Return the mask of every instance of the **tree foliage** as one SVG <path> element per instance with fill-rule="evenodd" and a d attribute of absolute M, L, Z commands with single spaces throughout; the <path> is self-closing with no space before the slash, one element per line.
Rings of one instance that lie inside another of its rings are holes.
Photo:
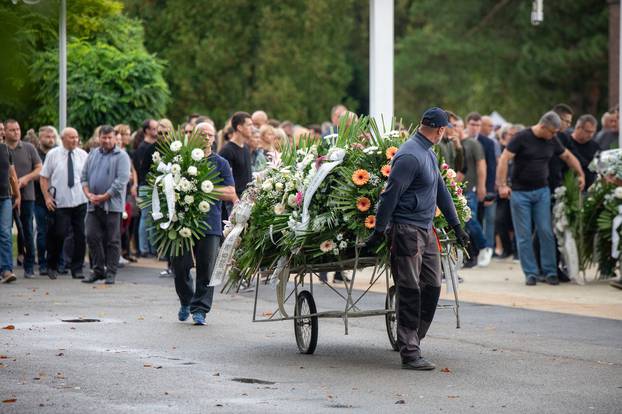
<path fill-rule="evenodd" d="M 141 23 L 122 14 L 123 3 L 113 0 L 82 0 L 78 2 L 67 2 L 67 34 L 68 38 L 67 63 L 68 124 L 77 128 L 83 136 L 90 134 L 99 124 L 128 122 L 137 127 L 145 118 L 164 115 L 169 99 L 169 89 L 163 77 L 164 65 L 155 56 L 148 53 L 143 44 L 144 35 Z M 1 40 L 14 51 L 16 70 L 9 64 L 6 72 L 0 65 L 0 73 L 10 75 L 2 78 L 10 87 L 0 103 L 0 116 L 15 117 L 27 125 L 34 127 L 45 124 L 56 124 L 58 117 L 58 1 L 49 1 L 33 6 L 18 3 L 15 7 L 9 2 L 0 3 L 0 17 L 6 16 L 10 24 L 5 36 L 0 36 Z"/>
<path fill-rule="evenodd" d="M 396 42 L 396 112 L 406 116 L 414 116 L 432 104 L 445 106 L 463 114 L 472 110 L 487 112 L 497 110 L 508 119 L 525 123 L 535 122 L 541 114 L 560 101 L 570 103 L 578 113 L 596 113 L 607 108 L 607 74 L 608 66 L 607 43 L 608 11 L 606 2 L 598 0 L 560 0 L 544 2 L 544 22 L 536 27 L 530 24 L 531 2 L 502 0 L 448 0 L 443 3 L 442 18 L 438 18 L 438 2 L 431 0 L 412 0 L 410 6 L 406 32 Z"/>
<path fill-rule="evenodd" d="M 348 91 L 353 81 L 353 56 L 348 50 L 357 30 L 355 23 L 359 4 L 353 0 L 334 0 L 259 2 L 244 0 L 230 0 L 226 2 L 189 2 L 182 0 L 156 1 L 126 0 L 128 11 L 146 22 L 146 45 L 152 51 L 156 51 L 170 62 L 166 75 L 171 88 L 175 105 L 169 109 L 173 118 L 180 119 L 191 112 L 206 113 L 221 123 L 235 110 L 265 109 L 273 117 L 292 120 L 301 123 L 318 122 L 327 118 L 330 107 L 342 101 L 356 108 L 358 102 L 348 98 Z"/>

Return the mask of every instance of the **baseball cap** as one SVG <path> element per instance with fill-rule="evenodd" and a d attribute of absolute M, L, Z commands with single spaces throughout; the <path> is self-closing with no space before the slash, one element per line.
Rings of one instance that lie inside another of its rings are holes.
<path fill-rule="evenodd" d="M 452 126 L 449 122 L 448 117 L 446 111 L 441 108 L 437 107 L 433 107 L 426 110 L 423 115 L 420 124 L 433 128 L 438 128 L 443 127 L 452 128 Z"/>

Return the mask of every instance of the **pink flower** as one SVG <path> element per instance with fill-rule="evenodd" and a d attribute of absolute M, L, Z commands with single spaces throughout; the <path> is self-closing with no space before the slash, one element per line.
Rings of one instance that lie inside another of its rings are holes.
<path fill-rule="evenodd" d="M 296 194 L 296 202 L 297 206 L 301 206 L 303 200 L 303 196 L 302 192 L 298 191 Z"/>
<path fill-rule="evenodd" d="M 457 184 L 456 183 L 454 180 L 451 180 L 450 184 L 452 187 L 456 187 Z"/>
<path fill-rule="evenodd" d="M 363 149 L 364 147 L 364 145 L 360 143 L 353 143 L 352 145 L 351 143 L 351 148 L 356 149 Z"/>
<path fill-rule="evenodd" d="M 445 163 L 444 162 L 441 166 L 442 169 L 445 170 L 449 169 L 449 165 Z"/>
<path fill-rule="evenodd" d="M 456 194 L 459 196 L 461 196 L 463 193 L 463 191 L 461 187 L 458 187 L 456 190 Z"/>

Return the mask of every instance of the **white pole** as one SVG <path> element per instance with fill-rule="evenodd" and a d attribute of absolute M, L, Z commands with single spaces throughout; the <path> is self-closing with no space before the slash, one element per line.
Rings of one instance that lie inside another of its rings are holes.
<path fill-rule="evenodd" d="M 391 126 L 394 114 L 393 100 L 394 96 L 394 0 L 370 0 L 370 65 L 369 69 L 370 83 L 370 94 L 369 111 L 379 124 L 384 120 L 387 128 Z"/>
<path fill-rule="evenodd" d="M 60 5 L 59 28 L 59 132 L 63 130 L 66 126 L 67 116 L 67 58 L 66 21 L 66 0 L 61 0 Z"/>

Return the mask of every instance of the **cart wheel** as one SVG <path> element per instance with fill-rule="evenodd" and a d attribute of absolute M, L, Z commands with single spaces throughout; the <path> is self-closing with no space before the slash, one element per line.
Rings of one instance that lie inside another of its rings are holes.
<path fill-rule="evenodd" d="M 386 314 L 385 317 L 387 332 L 390 343 L 394 351 L 399 351 L 399 348 L 397 344 L 397 323 L 395 309 L 395 286 L 391 286 L 388 291 L 385 302 L 385 309 L 393 312 L 391 312 Z"/>
<path fill-rule="evenodd" d="M 317 345 L 318 329 L 318 317 L 316 316 L 299 319 L 294 319 L 294 327 L 296 340 L 300 353 L 305 354 L 313 354 Z M 309 291 L 303 290 L 298 294 L 295 306 L 295 316 L 303 316 L 317 313 L 316 306 L 312 295 Z"/>

